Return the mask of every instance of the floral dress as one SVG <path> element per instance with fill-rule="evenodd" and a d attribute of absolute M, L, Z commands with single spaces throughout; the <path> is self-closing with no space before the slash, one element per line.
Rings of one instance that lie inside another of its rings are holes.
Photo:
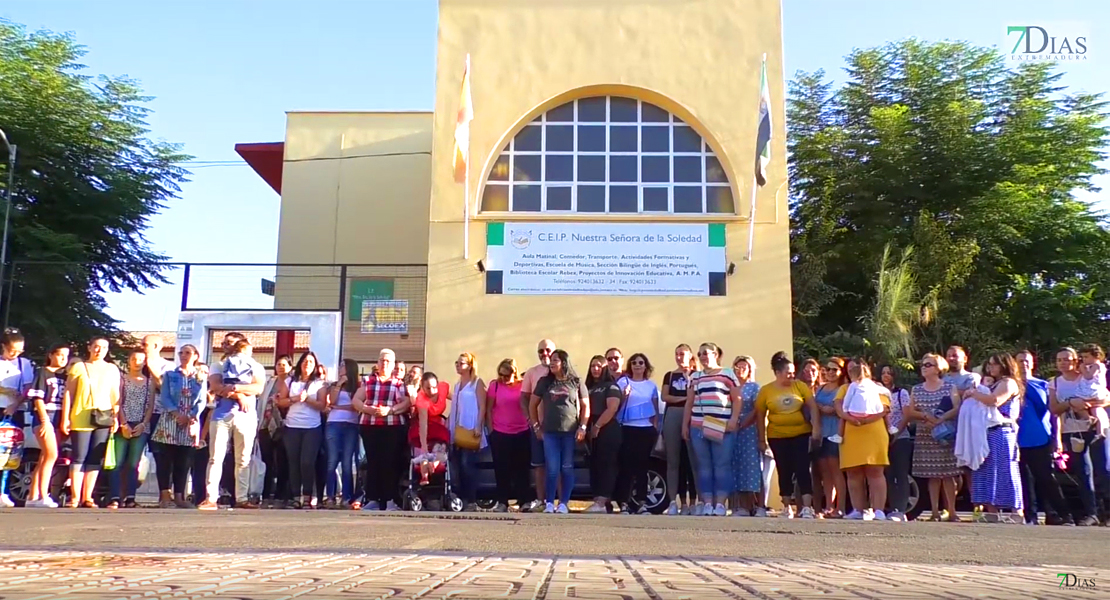
<path fill-rule="evenodd" d="M 154 442 L 165 444 L 198 448 L 201 444 L 201 431 L 199 416 L 207 397 L 207 382 L 202 373 L 198 372 L 187 377 L 180 368 L 173 371 L 166 372 L 163 378 L 161 394 L 159 400 L 163 413 L 152 436 Z M 190 425 L 180 426 L 175 417 L 178 410 L 199 421 Z"/>
<path fill-rule="evenodd" d="M 762 454 L 758 448 L 757 428 L 754 422 L 751 426 L 739 429 L 735 435 L 732 464 L 734 476 L 734 491 L 759 493 L 762 486 Z M 742 406 L 740 418 L 741 423 L 755 411 L 755 399 L 761 386 L 754 382 L 748 382 L 742 385 L 741 392 Z"/>
<path fill-rule="evenodd" d="M 961 471 L 957 464 L 953 447 L 940 444 L 932 435 L 932 426 L 922 420 L 917 424 L 912 463 L 912 473 L 914 477 L 930 479 L 961 476 Z M 945 381 L 937 391 L 927 391 L 922 383 L 917 385 L 912 389 L 911 398 L 916 410 L 924 414 L 934 414 L 939 410 L 943 400 L 951 397 L 954 388 L 952 384 Z"/>

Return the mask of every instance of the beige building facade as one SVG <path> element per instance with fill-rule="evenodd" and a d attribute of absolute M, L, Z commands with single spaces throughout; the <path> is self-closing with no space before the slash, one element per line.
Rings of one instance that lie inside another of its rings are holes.
<path fill-rule="evenodd" d="M 347 320 L 343 352 L 363 362 L 381 347 L 395 347 L 403 359 L 447 373 L 462 350 L 478 355 L 480 374 L 488 379 L 501 358 L 512 357 L 524 368 L 535 362 L 535 343 L 546 336 L 568 351 L 579 369 L 611 346 L 648 355 L 663 373 L 678 343 L 717 342 L 728 355 L 750 354 L 763 366 L 773 352 L 792 347 L 781 20 L 779 0 L 481 0 L 440 0 L 434 113 L 290 113 L 276 186 L 282 197 L 278 262 L 300 264 L 360 264 L 341 275 L 335 266 L 283 267 L 278 272 L 275 307 L 332 309 L 340 299 L 352 318 L 366 296 L 408 303 L 406 333 L 365 333 L 360 318 Z M 760 65 L 765 54 L 773 125 L 772 156 L 765 185 L 757 189 L 751 258 L 747 261 L 759 99 Z M 469 189 L 456 181 L 451 163 L 466 55 L 470 56 L 474 120 L 470 124 Z"/>

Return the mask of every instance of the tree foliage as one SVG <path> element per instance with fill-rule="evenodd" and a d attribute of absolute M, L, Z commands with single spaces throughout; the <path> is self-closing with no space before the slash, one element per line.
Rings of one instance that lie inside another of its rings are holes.
<path fill-rule="evenodd" d="M 0 20 L 0 127 L 18 148 L 6 274 L 13 288 L 5 286 L 4 309 L 9 310 L 8 322 L 23 329 L 31 351 L 55 342 L 80 342 L 95 334 L 117 334 L 116 321 L 105 313 L 104 292 L 139 291 L 164 282 L 162 256 L 152 251 L 144 234 L 151 217 L 176 198 L 188 174 L 176 164 L 189 158 L 178 145 L 149 139 L 147 98 L 133 80 L 116 77 L 90 77 L 80 61 L 86 50 L 70 36 L 46 32 L 29 33 L 18 25 Z M 6 160 L 0 170 L 0 185 L 7 185 Z M 19 261 L 52 261 L 59 264 L 23 264 Z"/>
<path fill-rule="evenodd" d="M 1010 70 L 996 50 L 955 42 L 929 43 L 910 39 L 878 48 L 858 50 L 847 57 L 846 82 L 834 86 L 822 72 L 797 74 L 788 97 L 792 265 L 795 330 L 799 351 L 810 354 L 867 350 L 868 319 L 858 318 L 877 306 L 875 280 L 886 260 L 886 248 L 916 248 L 905 264 L 914 281 L 908 296 L 930 301 L 929 322 L 913 323 L 909 350 L 915 354 L 954 342 L 969 346 L 976 357 L 995 350 L 1028 347 L 1044 353 L 1062 343 L 1110 340 L 1110 238 L 1097 211 L 1074 196 L 1078 190 L 1096 191 L 1092 183 L 1107 148 L 1106 104 L 1100 96 L 1063 89 L 1052 65 L 1027 63 Z"/>

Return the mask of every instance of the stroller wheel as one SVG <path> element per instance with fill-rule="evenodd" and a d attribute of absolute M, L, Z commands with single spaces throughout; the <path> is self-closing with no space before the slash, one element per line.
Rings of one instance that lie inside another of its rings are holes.
<path fill-rule="evenodd" d="M 423 510 L 423 501 L 415 491 L 410 490 L 406 490 L 404 494 L 403 503 L 405 510 L 416 512 L 419 512 Z"/>
<path fill-rule="evenodd" d="M 459 513 L 463 511 L 464 505 L 460 497 L 453 493 L 450 493 L 447 498 L 447 508 L 449 512 Z"/>

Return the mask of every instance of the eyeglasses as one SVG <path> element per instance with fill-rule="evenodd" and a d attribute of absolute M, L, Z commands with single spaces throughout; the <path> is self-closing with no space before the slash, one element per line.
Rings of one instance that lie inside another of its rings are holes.
<path fill-rule="evenodd" d="M 937 364 L 932 362 L 923 362 L 922 364 L 922 368 L 934 368 L 938 365 Z"/>
<path fill-rule="evenodd" d="M 606 361 L 609 362 L 619 362 L 621 358 L 620 356 L 612 356 L 610 357 L 606 357 Z"/>
<path fill-rule="evenodd" d="M 547 355 L 553 354 L 553 350 L 548 348 L 541 348 L 537 350 L 537 353 L 542 356 Z"/>

